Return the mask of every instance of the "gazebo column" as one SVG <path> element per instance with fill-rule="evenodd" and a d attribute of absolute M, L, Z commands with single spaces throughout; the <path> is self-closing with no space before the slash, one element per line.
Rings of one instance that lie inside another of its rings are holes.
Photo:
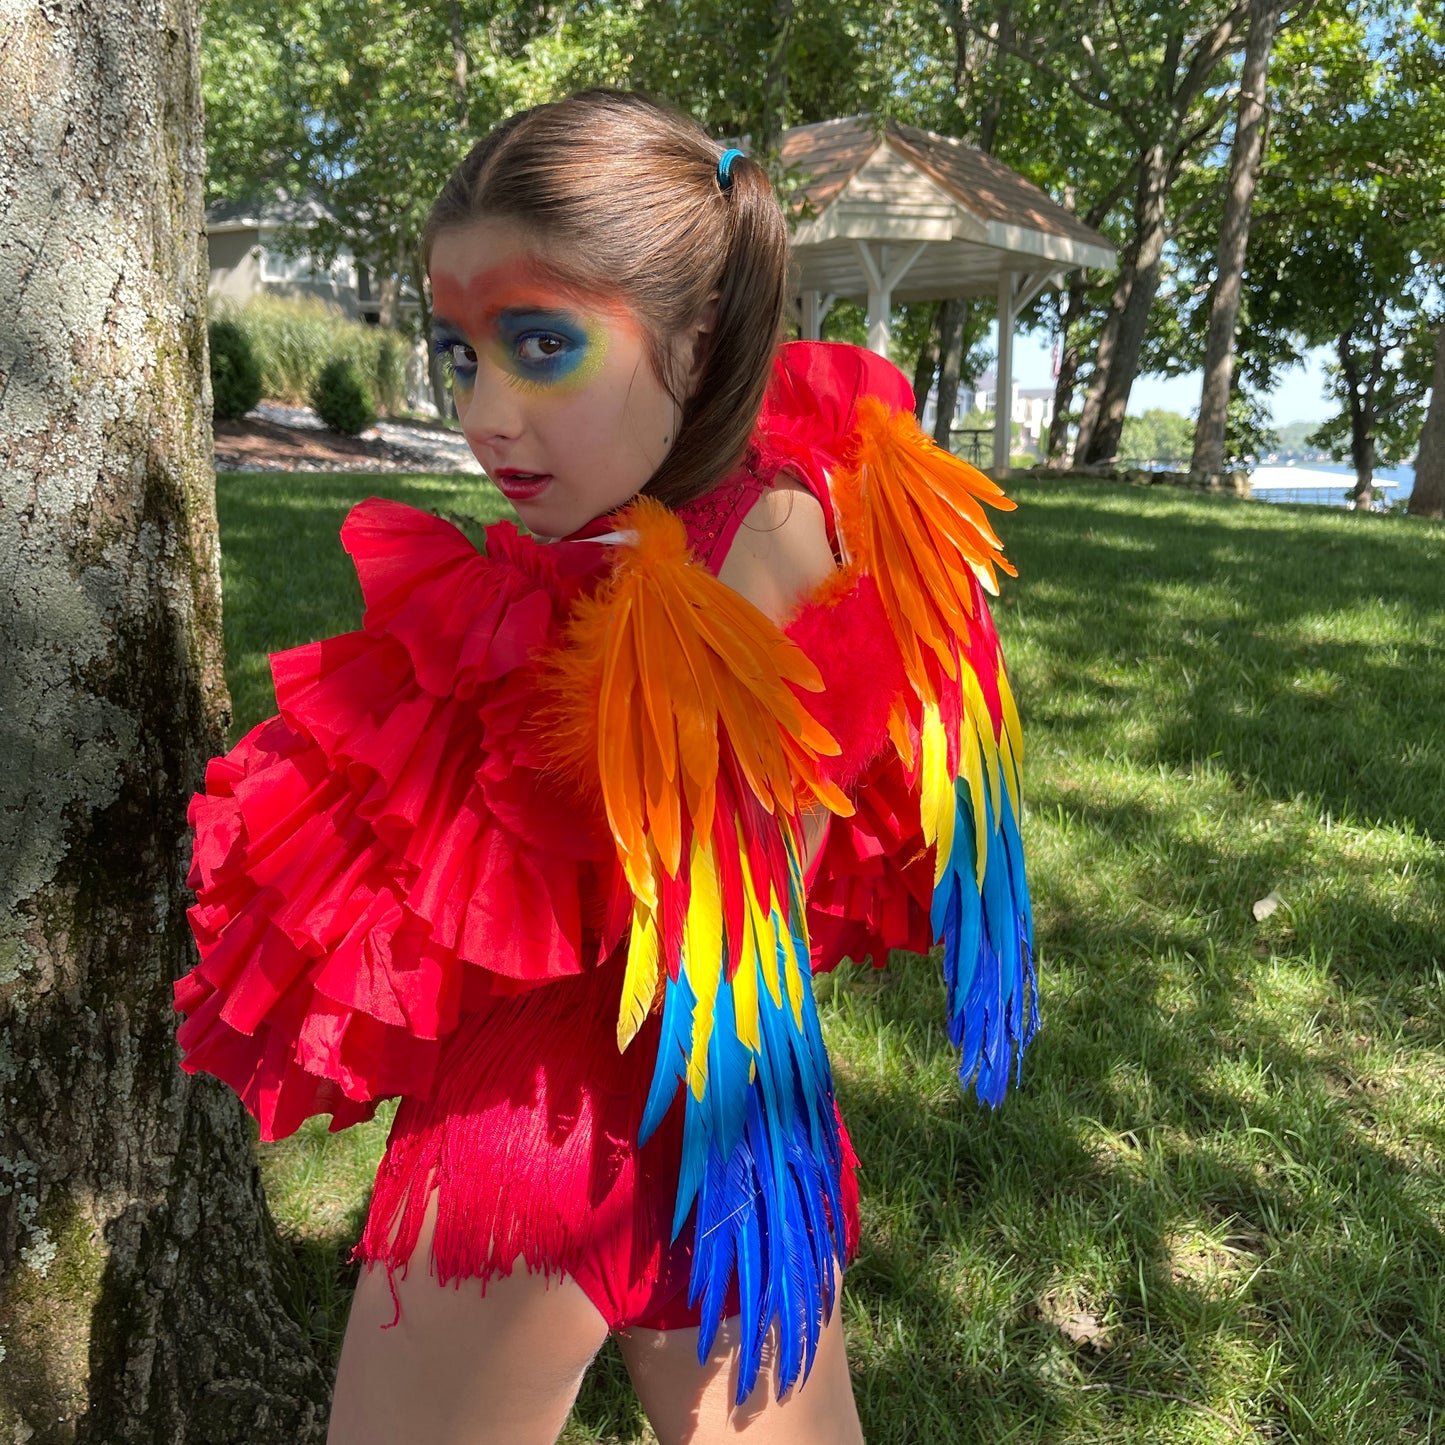
<path fill-rule="evenodd" d="M 821 327 L 836 298 L 835 294 L 830 293 L 823 297 L 817 290 L 809 290 L 802 293 L 800 305 L 801 313 L 800 327 L 802 339 L 810 341 L 817 341 L 821 339 Z"/>
<path fill-rule="evenodd" d="M 996 473 L 1006 472 L 1010 466 L 1011 446 L 1013 359 L 1013 340 L 1018 314 L 1047 285 L 1061 281 L 1061 273 L 1019 273 L 1000 271 L 998 282 L 998 336 L 997 347 L 993 465 Z"/>
<path fill-rule="evenodd" d="M 995 373 L 995 410 L 993 464 L 995 473 L 1007 472 L 1011 453 L 1013 337 L 1017 314 L 1017 309 L 1014 272 L 1000 271 L 998 283 L 998 331 Z"/>
<path fill-rule="evenodd" d="M 890 267 L 887 246 L 880 244 L 876 258 L 869 241 L 854 239 L 854 245 L 867 282 L 868 296 L 868 349 L 887 357 L 891 328 L 890 323 L 892 292 L 926 248 L 927 241 L 916 242 L 900 260 Z"/>

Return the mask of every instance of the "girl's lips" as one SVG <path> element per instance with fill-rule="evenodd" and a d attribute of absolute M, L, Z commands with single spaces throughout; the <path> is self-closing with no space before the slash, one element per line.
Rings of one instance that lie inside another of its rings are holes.
<path fill-rule="evenodd" d="M 510 500 L 520 500 L 534 497 L 544 490 L 552 479 L 550 474 L 538 474 L 509 469 L 500 469 L 493 474 L 493 481 L 500 491 Z"/>

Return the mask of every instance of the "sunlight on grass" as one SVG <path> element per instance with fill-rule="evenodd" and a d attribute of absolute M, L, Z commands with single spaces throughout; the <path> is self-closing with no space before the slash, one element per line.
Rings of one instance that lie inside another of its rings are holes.
<path fill-rule="evenodd" d="M 997 607 L 1029 743 L 1025 829 L 1036 912 L 1044 1025 L 1018 1091 L 993 1114 L 959 1098 L 936 963 L 900 957 L 886 974 L 850 964 L 818 982 L 844 1113 L 862 1159 L 863 1245 L 842 1299 L 861 1410 L 869 1442 L 986 1442 L 1430 1441 L 1445 1428 L 1445 1288 L 1445 529 L 1417 522 L 1073 482 L 1027 481 L 1000 530 L 1021 574 Z M 476 479 L 222 476 L 220 483 L 230 671 L 240 730 L 270 706 L 264 652 L 359 625 L 359 593 L 334 535 L 348 504 L 381 485 L 397 498 L 482 521 L 503 514 L 502 501 Z M 381 1121 L 332 1137 L 320 1123 L 261 1153 L 274 1212 L 298 1263 L 295 1303 L 325 1358 L 339 1339 L 350 1281 L 343 1262 L 359 1228 L 386 1125 Z M 650 1442 L 616 1353 L 606 1351 L 577 1404 L 567 1442 Z M 1252 905 L 1273 893 L 1279 904 L 1258 922 Z"/>

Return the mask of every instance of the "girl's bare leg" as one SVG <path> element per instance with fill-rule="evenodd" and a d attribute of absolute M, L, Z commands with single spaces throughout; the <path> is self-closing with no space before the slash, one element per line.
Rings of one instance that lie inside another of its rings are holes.
<path fill-rule="evenodd" d="M 757 1386 L 741 1408 L 733 1405 L 738 1375 L 737 1320 L 724 1320 L 707 1364 L 700 1367 L 697 1358 L 698 1330 L 655 1331 L 635 1329 L 617 1335 L 632 1382 L 661 1445 L 725 1445 L 740 1437 L 754 1445 L 863 1445 L 863 1437 L 851 1386 L 846 1357 L 840 1309 L 835 1307 L 807 1381 L 777 1401 L 767 1346 Z"/>
<path fill-rule="evenodd" d="M 394 1276 L 402 1312 L 395 1328 L 383 1329 L 395 1313 L 384 1266 L 363 1272 L 353 1300 L 339 1364 L 327 1445 L 398 1445 L 417 1440 L 432 1445 L 552 1445 L 564 1425 L 586 1368 L 608 1334 L 606 1321 L 573 1279 L 528 1275 L 520 1260 L 510 1277 L 491 1280 L 483 1297 L 477 1279 L 462 1281 L 460 1289 L 439 1285 L 427 1268 L 435 1211 L 434 1195 L 406 1278 Z"/>

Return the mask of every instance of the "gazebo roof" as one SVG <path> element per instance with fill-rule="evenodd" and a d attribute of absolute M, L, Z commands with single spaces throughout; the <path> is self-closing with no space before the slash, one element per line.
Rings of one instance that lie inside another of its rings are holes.
<path fill-rule="evenodd" d="M 1048 273 L 1086 267 L 1112 269 L 1116 256 L 1111 242 L 997 159 L 961 141 L 889 120 L 880 127 L 870 117 L 850 117 L 788 129 L 780 147 L 783 163 L 808 178 L 798 195 L 810 213 L 795 228 L 791 244 L 799 269 L 799 288 L 850 297 L 868 295 L 869 281 L 856 241 L 921 248 L 891 291 L 894 302 L 995 293 L 1001 273 Z"/>

